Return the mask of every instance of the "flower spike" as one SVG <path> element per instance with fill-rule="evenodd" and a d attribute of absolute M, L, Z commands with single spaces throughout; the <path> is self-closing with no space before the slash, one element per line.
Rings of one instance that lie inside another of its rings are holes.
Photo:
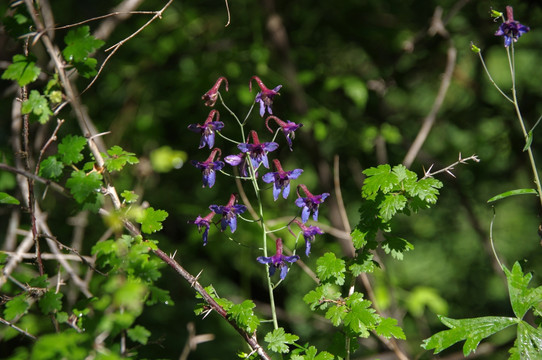
<path fill-rule="evenodd" d="M 269 127 L 269 120 L 274 120 L 279 126 L 282 130 L 285 136 L 289 146 L 289 147 L 292 152 L 292 141 L 295 137 L 295 131 L 299 128 L 303 126 L 303 124 L 297 124 L 288 120 L 285 122 L 277 117 L 272 115 L 267 118 L 265 123 L 268 130 L 273 134 L 273 130 Z"/>
<path fill-rule="evenodd" d="M 270 142 L 260 143 L 256 131 L 252 130 L 249 135 L 253 140 L 253 144 L 245 143 L 238 144 L 238 148 L 241 152 L 249 154 L 254 170 L 256 170 L 262 162 L 266 168 L 269 168 L 269 164 L 267 156 L 267 152 L 275 151 L 278 147 L 278 144 L 274 142 Z"/>
<path fill-rule="evenodd" d="M 255 101 L 260 104 L 260 116 L 263 117 L 266 111 L 271 115 L 272 113 L 272 109 L 273 99 L 275 95 L 280 95 L 279 91 L 283 85 L 279 85 L 273 89 L 268 89 L 258 76 L 252 76 L 249 83 L 249 87 L 250 93 L 252 90 L 252 80 L 255 80 L 261 90 L 256 96 Z"/>
<path fill-rule="evenodd" d="M 217 80 L 213 87 L 202 96 L 202 99 L 205 100 L 205 105 L 210 107 L 214 106 L 218 98 L 218 91 L 223 81 L 225 82 L 225 88 L 227 92 L 228 90 L 228 82 L 226 78 L 222 76 L 217 79 Z"/>

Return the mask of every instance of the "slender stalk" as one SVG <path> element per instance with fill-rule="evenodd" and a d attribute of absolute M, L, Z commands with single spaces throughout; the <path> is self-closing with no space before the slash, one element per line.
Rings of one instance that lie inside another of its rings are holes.
<path fill-rule="evenodd" d="M 513 103 L 519 123 L 523 133 L 526 142 L 528 138 L 528 133 L 526 129 L 524 121 L 522 116 L 517 98 L 516 86 L 515 67 L 514 51 L 514 47 L 513 42 L 507 49 L 507 53 L 510 70 L 511 74 L 512 82 L 512 97 Z M 531 147 L 530 145 L 527 150 L 536 186 L 541 207 L 542 209 L 542 188 L 534 157 Z"/>

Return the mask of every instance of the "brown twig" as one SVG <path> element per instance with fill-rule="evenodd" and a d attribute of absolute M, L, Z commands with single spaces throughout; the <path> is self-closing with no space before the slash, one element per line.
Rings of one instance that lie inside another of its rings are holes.
<path fill-rule="evenodd" d="M 53 132 L 51 136 L 42 148 L 39 155 L 34 174 L 37 175 L 39 174 L 39 170 L 41 165 L 41 161 L 44 154 L 47 149 L 53 142 L 57 140 L 57 134 L 61 126 L 64 122 L 64 120 L 62 119 L 57 119 L 57 125 Z"/>
<path fill-rule="evenodd" d="M 29 178 L 35 181 L 37 181 L 51 187 L 56 191 L 65 196 L 72 197 L 68 190 L 59 184 L 48 179 L 46 179 L 35 174 L 21 169 L 15 168 L 4 163 L 0 163 L 0 169 L 24 176 L 24 177 Z"/>
<path fill-rule="evenodd" d="M 12 323 L 0 317 L 0 323 L 4 324 L 12 328 L 22 334 L 28 337 L 33 340 L 37 340 L 37 337 L 20 328 Z"/>

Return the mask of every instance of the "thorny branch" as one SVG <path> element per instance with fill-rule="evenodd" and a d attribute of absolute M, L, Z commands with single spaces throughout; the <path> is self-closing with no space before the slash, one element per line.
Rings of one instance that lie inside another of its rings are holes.
<path fill-rule="evenodd" d="M 461 164 L 465 164 L 469 161 L 480 162 L 480 160 L 476 155 L 472 155 L 466 158 L 462 158 L 461 152 L 459 155 L 458 161 L 457 161 L 450 165 L 442 169 L 432 172 L 431 171 L 433 165 L 430 166 L 428 170 L 424 171 L 424 175 L 422 179 L 425 179 L 430 177 L 434 177 L 434 175 L 444 172 L 448 173 L 450 175 L 455 178 L 455 175 L 450 171 L 453 170 L 456 165 Z"/>

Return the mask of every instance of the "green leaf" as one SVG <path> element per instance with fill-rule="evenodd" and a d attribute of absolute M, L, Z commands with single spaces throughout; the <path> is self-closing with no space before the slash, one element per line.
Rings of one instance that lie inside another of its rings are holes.
<path fill-rule="evenodd" d="M 31 279 L 28 283 L 28 285 L 35 288 L 39 288 L 46 289 L 49 285 L 48 279 L 47 275 L 42 275 Z"/>
<path fill-rule="evenodd" d="M 379 324 L 376 329 L 376 333 L 380 336 L 383 336 L 389 339 L 389 338 L 393 337 L 393 338 L 405 340 L 406 337 L 403 331 L 397 324 L 397 320 L 393 318 L 383 318 Z"/>
<path fill-rule="evenodd" d="M 135 327 L 127 330 L 127 334 L 130 339 L 135 342 L 137 342 L 146 346 L 149 336 L 150 338 L 151 332 L 144 327 L 140 325 L 136 325 Z"/>
<path fill-rule="evenodd" d="M 260 323 L 260 321 L 257 316 L 253 314 L 253 309 L 256 305 L 250 300 L 245 300 L 243 303 L 234 305 L 230 308 L 228 312 L 233 319 L 242 327 L 245 328 L 248 333 L 252 333 L 256 330 Z"/>
<path fill-rule="evenodd" d="M 336 258 L 334 253 L 329 252 L 320 257 L 317 261 L 317 274 L 320 280 L 325 281 L 332 278 L 335 278 L 335 283 L 338 285 L 343 285 L 345 280 L 345 273 L 346 269 L 344 260 Z"/>
<path fill-rule="evenodd" d="M 37 79 L 41 71 L 40 68 L 35 65 L 36 59 L 34 56 L 25 57 L 24 55 L 18 54 L 13 56 L 13 62 L 7 68 L 3 73 L 1 78 L 5 80 L 12 80 L 17 81 L 20 87 L 26 86 Z"/>
<path fill-rule="evenodd" d="M 82 345 L 88 340 L 89 335 L 85 333 L 78 333 L 73 329 L 69 329 L 58 333 L 41 335 L 32 348 L 32 354 L 29 359 L 36 360 L 54 360 L 59 359 L 84 360 L 88 355 L 88 348 Z"/>
<path fill-rule="evenodd" d="M 130 191 L 126 190 L 122 192 L 121 195 L 124 199 L 125 202 L 131 204 L 129 203 L 133 203 L 137 201 L 139 197 L 140 196 L 134 193 L 136 192 L 132 191 Z"/>
<path fill-rule="evenodd" d="M 146 305 L 153 305 L 157 303 L 172 306 L 175 304 L 173 300 L 171 298 L 168 290 L 161 289 L 155 286 L 149 286 L 150 294 L 150 298 L 146 301 Z"/>
<path fill-rule="evenodd" d="M 435 204 L 437 201 L 439 193 L 439 189 L 443 186 L 442 182 L 434 178 L 426 178 L 412 183 L 405 187 L 405 189 L 410 196 L 419 198 L 423 202 L 426 204 Z M 423 206 L 428 208 L 428 205 Z"/>
<path fill-rule="evenodd" d="M 71 30 L 70 30 L 64 39 L 67 46 L 62 52 L 63 55 L 66 61 L 75 63 L 79 62 L 83 62 L 88 59 L 89 54 L 93 52 L 104 44 L 104 41 L 94 38 L 89 32 L 89 26 L 84 26 Z"/>
<path fill-rule="evenodd" d="M 21 203 L 16 198 L 4 192 L 0 192 L 0 204 L 5 204 L 18 205 Z"/>
<path fill-rule="evenodd" d="M 344 316 L 344 324 L 353 332 L 362 337 L 368 337 L 370 334 L 370 330 L 374 329 L 379 319 L 379 315 L 375 314 L 375 310 L 371 308 L 371 302 L 363 299 L 363 294 L 355 292 L 346 301 L 346 305 L 351 310 Z"/>
<path fill-rule="evenodd" d="M 282 327 L 276 329 L 272 332 L 267 333 L 264 339 L 268 344 L 268 349 L 275 352 L 282 353 L 287 353 L 290 351 L 287 345 L 292 344 L 300 338 L 297 335 L 286 333 Z"/>
<path fill-rule="evenodd" d="M 355 103 L 357 107 L 362 108 L 365 106 L 368 96 L 368 92 L 365 83 L 361 81 L 358 77 L 349 77 L 344 79 L 344 90 L 346 95 Z"/>
<path fill-rule="evenodd" d="M 374 167 L 364 170 L 363 173 L 368 177 L 364 180 L 364 184 L 362 190 L 362 197 L 369 199 L 375 198 L 374 197 L 379 190 L 385 193 L 389 192 L 398 183 L 397 175 L 391 172 L 391 168 L 389 164 L 384 164 L 374 168 Z"/>
<path fill-rule="evenodd" d="M 58 179 L 62 175 L 63 167 L 64 169 L 64 164 L 58 160 L 56 156 L 50 156 L 43 160 L 40 165 L 39 174 L 41 176 L 48 179 Z"/>
<path fill-rule="evenodd" d="M 329 319 L 332 323 L 336 327 L 340 325 L 347 313 L 347 309 L 345 306 L 333 304 L 327 311 L 325 315 L 325 318 Z"/>
<path fill-rule="evenodd" d="M 328 308 L 329 302 L 324 302 L 323 299 L 332 300 L 337 300 L 341 297 L 341 293 L 338 291 L 334 285 L 329 283 L 326 283 L 319 286 L 314 290 L 313 290 L 308 293 L 303 297 L 303 301 L 311 306 L 311 310 L 315 310 L 317 308 L 323 309 Z"/>
<path fill-rule="evenodd" d="M 493 316 L 456 320 L 440 316 L 439 319 L 451 329 L 445 330 L 435 334 L 423 342 L 422 347 L 428 350 L 434 349 L 434 353 L 436 354 L 460 341 L 466 340 L 463 349 L 464 357 L 476 350 L 476 349 L 481 340 L 512 325 L 517 324 L 518 320 L 514 318 L 499 317 Z"/>
<path fill-rule="evenodd" d="M 542 330 L 540 327 L 536 328 L 533 327 L 528 323 L 524 321 L 520 321 L 518 325 L 517 338 L 515 344 L 515 346 L 519 356 L 518 359 L 539 360 L 542 353 Z"/>
<path fill-rule="evenodd" d="M 56 312 L 61 310 L 62 306 L 62 301 L 63 293 L 55 293 L 54 290 L 49 290 L 40 298 L 39 302 L 39 306 L 42 312 L 46 315 L 50 313 Z"/>
<path fill-rule="evenodd" d="M 359 254 L 354 258 L 354 262 L 349 266 L 349 270 L 351 271 L 353 276 L 357 277 L 362 273 L 372 273 L 378 265 L 373 259 L 373 254 L 367 252 L 363 252 Z"/>
<path fill-rule="evenodd" d="M 97 172 L 91 172 L 87 174 L 82 170 L 73 171 L 70 178 L 66 181 L 66 186 L 70 191 L 76 201 L 81 204 L 87 202 L 87 200 L 91 201 L 91 196 L 96 194 L 102 185 L 102 175 Z"/>
<path fill-rule="evenodd" d="M 81 153 L 85 146 L 87 142 L 85 138 L 81 136 L 76 136 L 68 135 L 63 138 L 61 142 L 58 146 L 58 154 L 62 162 L 66 165 L 70 165 L 75 164 L 83 160 L 83 155 Z"/>
<path fill-rule="evenodd" d="M 26 312 L 30 305 L 26 301 L 26 294 L 22 294 L 17 296 L 6 302 L 4 312 L 4 318 L 8 321 L 14 320 L 17 316 L 22 315 Z"/>
<path fill-rule="evenodd" d="M 107 151 L 108 156 L 104 156 L 105 158 L 105 165 L 108 171 L 112 172 L 115 171 L 120 171 L 127 163 L 131 164 L 135 164 L 139 162 L 138 158 L 134 156 L 136 154 L 125 151 L 119 146 L 116 145 Z"/>
<path fill-rule="evenodd" d="M 391 254 L 395 259 L 402 260 L 403 258 L 403 253 L 414 249 L 414 246 L 405 239 L 394 236 L 388 235 L 384 235 L 385 239 L 381 244 L 381 247 L 385 250 L 386 254 Z"/>
<path fill-rule="evenodd" d="M 41 124 L 45 124 L 53 113 L 49 107 L 49 102 L 46 96 L 41 94 L 36 90 L 31 90 L 30 94 L 28 99 L 24 101 L 21 108 L 21 112 L 24 114 L 31 114 L 31 119 L 39 121 Z"/>
<path fill-rule="evenodd" d="M 380 212 L 382 219 L 386 222 L 391 220 L 394 215 L 398 212 L 403 210 L 407 204 L 407 200 L 404 195 L 393 193 L 389 193 L 391 194 L 386 194 L 384 200 L 379 204 L 378 208 Z"/>
<path fill-rule="evenodd" d="M 528 137 L 527 138 L 526 143 L 523 149 L 524 152 L 528 150 L 531 146 L 533 139 L 533 132 L 531 129 L 528 133 Z"/>
<path fill-rule="evenodd" d="M 529 272 L 524 276 L 519 262 L 515 262 L 511 271 L 503 266 L 503 269 L 506 274 L 511 304 L 515 315 L 520 319 L 524 317 L 529 308 L 538 304 L 542 293 L 542 288 L 538 288 L 539 290 L 535 291 L 528 288 L 528 285 L 533 276 Z M 536 296 L 532 296 L 533 293 Z"/>
<path fill-rule="evenodd" d="M 158 231 L 162 229 L 162 222 L 167 218 L 168 214 L 165 210 L 155 210 L 151 207 L 144 210 L 144 212 L 141 218 L 136 221 L 142 225 L 142 231 L 146 233 L 152 233 Z"/>
<path fill-rule="evenodd" d="M 487 203 L 491 203 L 511 196 L 522 195 L 529 195 L 527 194 L 534 195 L 538 195 L 537 191 L 534 189 L 515 189 L 517 190 L 513 190 L 505 192 L 504 192 L 493 197 L 488 200 Z"/>

